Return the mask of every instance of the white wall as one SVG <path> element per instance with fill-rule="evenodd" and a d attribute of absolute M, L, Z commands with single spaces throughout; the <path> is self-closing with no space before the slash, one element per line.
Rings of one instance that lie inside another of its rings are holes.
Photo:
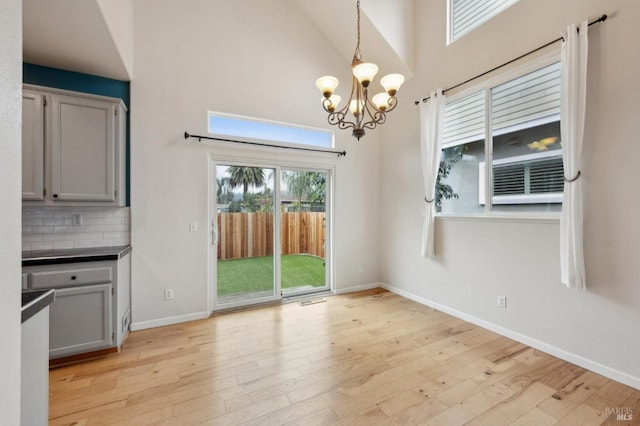
<path fill-rule="evenodd" d="M 195 134 L 207 134 L 207 110 L 328 128 L 315 83 L 316 78 L 327 73 L 337 74 L 343 83 L 350 81 L 350 66 L 297 7 L 289 0 L 257 1 L 190 0 L 185 2 L 140 0 L 134 4 L 134 57 L 135 77 L 132 82 L 131 135 L 131 186 L 133 318 L 133 327 L 144 327 L 196 317 L 207 309 L 209 168 L 209 154 L 252 158 L 311 161 L 310 155 L 254 150 L 214 143 L 188 144 L 181 137 L 185 130 Z M 379 180 L 379 133 L 371 132 L 358 143 L 346 130 L 336 134 L 337 148 L 347 150 L 347 158 L 318 157 L 336 164 L 336 214 L 335 218 L 336 286 L 340 291 L 376 282 L 378 278 Z M 174 288 L 175 299 L 169 303 L 163 300 L 162 288 Z M 188 233 L 191 219 L 199 222 L 199 233 Z"/>
<path fill-rule="evenodd" d="M 559 280 L 559 222 L 535 222 L 476 219 L 436 219 L 436 260 L 426 260 L 419 257 L 423 202 L 419 156 L 419 129 L 418 108 L 405 108 L 384 129 L 381 151 L 382 162 L 381 277 L 388 285 L 412 297 L 434 302 L 494 328 L 513 332 L 515 336 L 640 388 L 640 339 L 637 332 L 640 321 L 640 263 L 636 258 L 636 244 L 640 240 L 638 184 L 640 179 L 638 135 L 640 131 L 637 102 L 640 97 L 640 57 L 637 46 L 640 3 L 635 0 L 539 0 L 520 2 L 486 24 L 447 47 L 445 41 L 445 2 L 416 2 L 418 37 L 417 77 L 402 88 L 420 98 L 436 87 L 448 87 L 515 57 L 558 37 L 568 23 L 608 13 L 611 19 L 590 28 L 587 123 L 585 133 L 585 164 L 582 170 L 585 188 L 585 246 L 588 291 L 581 293 L 564 288 Z M 498 293 L 508 297 L 508 307 L 505 311 L 496 306 Z"/>
<path fill-rule="evenodd" d="M 3 340 L 0 351 L 0 410 L 3 424 L 16 425 L 20 424 L 20 305 L 20 255 L 21 163 L 21 92 L 22 70 L 22 6 L 20 0 L 7 0 L 0 3 L 0 78 L 0 120 L 0 168 L 2 176 L 0 180 L 0 257 L 0 322 L 3 326 Z"/>

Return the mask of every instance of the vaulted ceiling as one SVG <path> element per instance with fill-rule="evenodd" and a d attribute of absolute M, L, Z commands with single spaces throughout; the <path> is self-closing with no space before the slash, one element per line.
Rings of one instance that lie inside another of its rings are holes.
<path fill-rule="evenodd" d="M 23 60 L 26 62 L 126 81 L 132 79 L 132 37 L 133 9 L 131 0 L 23 0 Z"/>
<path fill-rule="evenodd" d="M 133 79 L 133 0 L 23 0 L 23 53 L 25 62 L 127 81 Z M 399 72 L 410 78 L 413 74 L 415 50 L 413 11 L 414 0 L 364 0 L 362 6 L 362 36 L 361 49 L 364 59 L 379 64 L 381 73 Z M 356 44 L 356 9 L 354 0 L 287 0 L 300 9 L 325 35 L 327 39 L 345 58 L 345 67 L 349 66 Z"/>

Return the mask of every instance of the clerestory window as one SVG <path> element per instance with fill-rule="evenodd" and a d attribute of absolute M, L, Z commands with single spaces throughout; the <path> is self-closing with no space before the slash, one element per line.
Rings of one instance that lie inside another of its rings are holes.
<path fill-rule="evenodd" d="M 519 1 L 520 0 L 447 0 L 448 18 L 448 35 L 447 39 L 449 44 L 453 42 L 489 20 Z"/>
<path fill-rule="evenodd" d="M 229 138 L 235 138 L 257 142 L 270 143 L 284 146 L 291 145 L 298 145 L 310 147 L 334 148 L 334 135 L 332 131 L 284 123 L 219 113 L 209 112 L 208 117 L 208 132 L 216 137 Z"/>

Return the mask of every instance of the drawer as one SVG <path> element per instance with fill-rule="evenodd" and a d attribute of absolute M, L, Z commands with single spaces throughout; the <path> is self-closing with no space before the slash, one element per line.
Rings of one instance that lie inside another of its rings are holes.
<path fill-rule="evenodd" d="M 52 271 L 33 272 L 29 274 L 30 289 L 51 288 L 55 288 L 95 284 L 110 283 L 113 279 L 113 267 L 92 267 L 94 268 L 74 269 L 64 269 Z"/>

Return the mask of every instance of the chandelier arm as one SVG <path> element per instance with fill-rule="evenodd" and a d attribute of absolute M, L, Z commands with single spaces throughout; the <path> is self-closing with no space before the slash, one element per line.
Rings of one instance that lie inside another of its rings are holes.
<path fill-rule="evenodd" d="M 389 100 L 387 102 L 388 106 L 384 112 L 386 115 L 386 113 L 391 111 L 394 110 L 397 105 L 398 102 L 396 97 L 394 96 L 390 97 L 389 96 Z"/>
<path fill-rule="evenodd" d="M 375 118 L 370 121 L 366 123 L 365 123 L 363 127 L 365 127 L 369 129 L 373 129 L 377 127 L 377 125 L 381 125 L 385 123 L 386 121 L 386 114 L 382 112 L 379 111 L 374 114 Z"/>
<path fill-rule="evenodd" d="M 331 114 L 333 113 L 329 108 L 332 104 L 331 100 L 327 98 L 324 98 L 322 101 L 322 105 L 325 111 Z"/>
<path fill-rule="evenodd" d="M 366 103 L 365 108 L 367 114 L 370 119 L 363 127 L 366 127 L 367 124 L 372 123 L 381 124 L 385 121 L 386 117 L 384 112 L 378 109 L 375 105 L 371 100 L 367 99 Z M 371 126 L 366 128 L 372 128 Z"/>
<path fill-rule="evenodd" d="M 338 124 L 339 129 L 344 130 L 350 128 L 355 129 L 357 128 L 355 123 L 347 121 L 340 121 Z"/>
<path fill-rule="evenodd" d="M 367 110 L 367 113 L 371 119 L 362 125 L 363 128 L 371 129 L 375 129 L 379 125 L 384 124 L 386 117 L 385 113 L 380 111 L 376 109 L 372 112 L 369 110 Z"/>
<path fill-rule="evenodd" d="M 328 119 L 329 124 L 333 125 L 337 125 L 340 129 L 355 128 L 356 124 L 349 121 L 345 121 L 346 112 L 344 107 L 342 110 L 329 114 Z"/>

